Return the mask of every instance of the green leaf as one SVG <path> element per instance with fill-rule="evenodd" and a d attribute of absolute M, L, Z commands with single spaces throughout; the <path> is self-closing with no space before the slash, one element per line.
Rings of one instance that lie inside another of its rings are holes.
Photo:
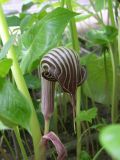
<path fill-rule="evenodd" d="M 106 150 L 114 159 L 119 160 L 120 160 L 120 125 L 116 124 L 115 125 L 111 125 L 106 127 L 101 131 L 100 136 L 100 141 L 102 145 Z"/>
<path fill-rule="evenodd" d="M 92 122 L 92 118 L 93 120 L 97 115 L 97 108 L 90 108 L 92 109 L 85 110 L 80 112 L 80 114 L 77 118 L 77 120 L 82 121 L 87 121 L 91 123 Z"/>
<path fill-rule="evenodd" d="M 77 14 L 66 9 L 62 8 L 58 8 L 49 13 L 33 26 L 31 27 L 29 31 L 28 31 L 22 35 L 23 51 L 23 55 L 21 64 L 21 68 L 24 74 L 27 70 L 27 72 L 30 72 L 32 68 L 36 61 L 40 60 L 41 57 L 51 49 L 57 46 L 57 45 L 61 38 L 63 32 L 70 19 Z"/>
<path fill-rule="evenodd" d="M 8 73 L 12 65 L 12 60 L 10 59 L 5 58 L 5 59 L 0 60 L 0 77 L 5 77 Z"/>
<path fill-rule="evenodd" d="M 38 13 L 30 14 L 28 14 L 24 15 L 24 18 L 22 18 L 20 25 L 21 32 L 29 30 L 34 24 L 38 22 L 38 20 L 40 20 L 48 13 L 44 10 Z"/>
<path fill-rule="evenodd" d="M 85 20 L 91 17 L 92 15 L 93 14 L 88 14 L 84 15 L 83 14 L 76 16 L 76 18 L 75 18 L 77 22 L 80 22 Z"/>
<path fill-rule="evenodd" d="M 1 59 L 5 58 L 6 54 L 7 54 L 9 49 L 13 44 L 15 39 L 15 35 L 12 35 L 5 45 L 3 47 L 0 53 L 0 59 Z"/>
<path fill-rule="evenodd" d="M 7 22 L 8 26 L 20 26 L 20 18 L 16 16 L 8 16 L 10 17 L 6 17 Z"/>
<path fill-rule="evenodd" d="M 31 2 L 27 3 L 22 6 L 22 12 L 24 12 L 31 8 L 34 4 Z"/>
<path fill-rule="evenodd" d="M 109 43 L 114 41 L 114 40 L 118 34 L 118 31 L 115 27 L 111 26 L 107 26 L 103 27 L 98 30 L 94 30 L 94 29 L 88 32 L 87 35 L 88 39 L 92 42 L 96 44 L 105 45 Z"/>
<path fill-rule="evenodd" d="M 105 0 L 95 0 L 95 5 L 96 11 L 102 11 L 100 10 L 104 9 L 105 5 Z"/>
<path fill-rule="evenodd" d="M 33 24 L 34 22 L 35 24 L 36 16 L 34 14 L 32 15 L 26 15 L 22 20 L 20 24 L 20 27 L 22 32 L 30 28 Z"/>
<path fill-rule="evenodd" d="M 27 86 L 29 89 L 39 89 L 40 87 L 40 79 L 35 76 L 32 75 L 32 74 L 28 74 L 24 76 Z"/>
<path fill-rule="evenodd" d="M 95 54 L 91 54 L 86 56 L 81 59 L 82 64 L 86 65 L 87 71 L 87 79 L 83 85 L 83 89 L 85 94 L 89 97 L 93 99 L 94 101 L 105 104 L 111 104 L 111 100 L 112 86 L 112 73 L 113 75 L 112 69 L 111 60 L 109 55 L 107 53 L 106 56 L 106 65 L 105 63 L 103 54 L 102 56 L 96 56 Z M 107 75 L 106 73 L 107 71 Z"/>
<path fill-rule="evenodd" d="M 4 79 L 0 79 L 0 120 L 7 126 L 11 128 L 17 125 L 19 125 L 21 126 L 29 131 L 30 131 L 29 126 L 30 119 L 31 115 L 31 110 L 28 102 L 20 92 L 8 81 Z"/>

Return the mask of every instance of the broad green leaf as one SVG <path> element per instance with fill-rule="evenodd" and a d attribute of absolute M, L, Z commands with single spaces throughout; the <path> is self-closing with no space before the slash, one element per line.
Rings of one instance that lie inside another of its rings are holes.
<path fill-rule="evenodd" d="M 29 89 L 39 89 L 40 87 L 40 79 L 35 76 L 31 74 L 27 74 L 29 75 L 25 75 L 24 77 L 27 85 Z"/>
<path fill-rule="evenodd" d="M 118 30 L 114 27 L 112 26 L 107 26 L 103 27 L 98 30 L 94 30 L 94 29 L 88 32 L 87 35 L 88 39 L 95 44 L 98 44 L 105 45 L 109 43 L 114 41 L 114 40 L 118 34 Z"/>
<path fill-rule="evenodd" d="M 21 68 L 24 74 L 27 70 L 27 72 L 30 72 L 34 65 L 36 65 L 36 61 L 39 62 L 40 58 L 51 49 L 57 46 L 57 45 L 61 38 L 63 32 L 70 19 L 76 15 L 77 15 L 76 13 L 72 12 L 67 9 L 61 8 L 60 7 L 56 9 L 49 13 L 33 26 L 31 27 L 29 31 L 28 31 L 22 35 L 23 53 L 23 55 L 21 63 Z"/>
<path fill-rule="evenodd" d="M 97 116 L 97 108 L 92 108 L 90 109 L 81 111 L 80 114 L 77 118 L 77 120 L 82 121 L 87 121 L 91 123 L 93 119 Z"/>
<path fill-rule="evenodd" d="M 87 72 L 87 79 L 83 85 L 83 89 L 85 94 L 89 97 L 93 99 L 94 101 L 105 104 L 111 104 L 111 100 L 112 86 L 112 68 L 110 56 L 107 53 L 106 56 L 106 65 L 104 61 L 104 56 L 96 56 L 95 54 L 91 54 L 82 58 L 81 61 L 85 66 L 86 64 Z M 106 71 L 105 69 L 106 67 Z"/>
<path fill-rule="evenodd" d="M 106 150 L 114 159 L 119 160 L 120 160 L 120 125 L 118 124 L 114 124 L 116 125 L 111 125 L 106 127 L 101 131 L 100 136 L 100 141 L 102 145 Z"/>
<path fill-rule="evenodd" d="M 34 13 L 33 15 L 29 14 L 31 15 L 26 15 L 22 20 L 20 24 L 20 27 L 22 32 L 28 29 L 32 26 L 36 19 L 36 17 Z"/>
<path fill-rule="evenodd" d="M 28 102 L 23 96 L 16 88 L 16 87 L 12 85 L 13 84 L 8 81 L 3 79 L 0 79 L 0 120 L 7 126 L 11 128 L 17 125 L 19 125 L 28 130 L 29 132 L 29 125 L 31 114 L 31 110 Z"/>
<path fill-rule="evenodd" d="M 10 59 L 5 58 L 5 59 L 0 60 L 0 77 L 5 77 L 8 73 L 12 65 L 12 60 Z"/>
<path fill-rule="evenodd" d="M 12 35 L 5 45 L 3 47 L 0 53 L 0 59 L 5 58 L 6 54 L 7 54 L 9 49 L 13 44 L 15 39 L 15 35 Z"/>
<path fill-rule="evenodd" d="M 17 16 L 10 16 L 6 17 L 6 18 L 8 26 L 12 27 L 11 26 L 13 27 L 16 26 L 20 26 L 20 18 Z"/>
<path fill-rule="evenodd" d="M 11 129 L 6 126 L 0 121 L 0 130 L 6 130 Z"/>
<path fill-rule="evenodd" d="M 105 1 L 107 0 L 95 0 L 95 5 L 96 11 L 102 11 L 100 10 L 104 9 L 105 5 Z"/>
<path fill-rule="evenodd" d="M 34 24 L 38 22 L 38 20 L 40 20 L 48 13 L 44 10 L 38 13 L 30 14 L 28 14 L 24 15 L 24 19 L 23 17 L 20 24 L 20 28 L 22 32 L 25 31 L 29 30 Z"/>

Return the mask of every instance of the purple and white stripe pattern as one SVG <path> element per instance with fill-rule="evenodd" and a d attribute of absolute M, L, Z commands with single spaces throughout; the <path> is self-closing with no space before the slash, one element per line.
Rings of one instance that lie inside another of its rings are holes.
<path fill-rule="evenodd" d="M 41 64 L 42 76 L 46 79 L 50 81 L 58 81 L 64 91 L 70 93 L 71 95 L 75 95 L 77 87 L 78 86 L 82 84 L 86 78 L 86 69 L 85 67 L 80 65 L 79 60 L 79 58 L 77 54 L 73 50 L 63 47 L 57 47 L 59 48 L 55 48 L 49 51 L 49 53 L 45 55 L 42 59 Z"/>

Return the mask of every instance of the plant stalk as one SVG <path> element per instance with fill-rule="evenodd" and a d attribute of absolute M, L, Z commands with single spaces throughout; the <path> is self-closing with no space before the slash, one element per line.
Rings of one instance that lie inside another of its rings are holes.
<path fill-rule="evenodd" d="M 115 26 L 115 21 L 113 9 L 113 1 L 112 0 L 108 0 L 108 9 L 111 22 L 111 25 L 115 27 L 116 25 Z"/>
<path fill-rule="evenodd" d="M 35 110 L 33 104 L 33 103 L 28 90 L 23 76 L 17 60 L 16 53 L 13 46 L 9 49 L 7 56 L 7 57 L 12 59 L 13 63 L 12 68 L 11 66 L 12 73 L 16 83 L 17 87 L 19 90 L 24 96 L 28 101 L 30 103 L 30 107 L 32 111 L 31 120 L 29 126 L 30 124 L 30 129 L 33 140 L 34 149 L 35 155 L 35 160 L 40 160 L 40 146 L 41 134 L 40 127 Z M 3 44 L 4 44 L 8 41 L 10 37 L 8 29 L 8 27 L 4 13 L 1 4 L 0 6 L 0 34 Z"/>
<path fill-rule="evenodd" d="M 76 25 L 75 20 L 73 17 L 72 20 L 70 22 L 70 27 L 72 39 L 73 50 L 74 49 L 78 54 L 80 50 L 79 42 L 78 41 L 78 37 Z M 81 151 L 81 139 L 80 141 L 81 133 L 81 126 L 80 121 L 76 121 L 77 133 L 77 144 L 76 148 L 77 156 L 76 155 L 77 159 L 78 160 L 80 159 Z M 80 115 L 81 98 L 81 87 L 78 87 L 77 92 L 77 97 L 76 95 L 77 100 L 76 107 L 76 118 L 79 114 Z M 72 12 L 72 8 L 71 1 L 66 1 L 68 9 L 69 8 Z"/>
<path fill-rule="evenodd" d="M 42 141 L 41 144 L 42 151 L 41 154 L 41 160 L 46 160 L 46 151 L 47 153 L 46 146 L 47 144 Z M 44 135 L 48 133 L 49 131 L 50 119 L 45 119 L 45 126 L 44 131 Z"/>
<path fill-rule="evenodd" d="M 6 145 L 7 145 L 12 156 L 13 160 L 16 160 L 15 154 L 13 149 L 8 140 L 5 134 L 3 133 L 5 132 L 2 132 L 3 138 L 6 143 Z"/>
<path fill-rule="evenodd" d="M 103 147 L 101 148 L 100 149 L 95 155 L 93 158 L 93 160 L 97 160 L 99 156 L 104 149 Z"/>
<path fill-rule="evenodd" d="M 28 160 L 28 158 L 24 147 L 20 136 L 19 129 L 18 127 L 15 127 L 14 130 L 17 140 L 21 150 L 22 155 L 24 159 L 24 160 Z"/>
<path fill-rule="evenodd" d="M 45 119 L 45 125 L 44 134 L 47 134 L 49 131 L 50 119 Z"/>
<path fill-rule="evenodd" d="M 112 93 L 112 102 L 111 115 L 111 119 L 112 123 L 115 123 L 118 117 L 118 107 L 117 92 L 117 70 L 115 58 L 114 53 L 113 53 L 111 45 L 109 43 L 109 48 L 111 59 L 112 64 L 113 78 Z"/>

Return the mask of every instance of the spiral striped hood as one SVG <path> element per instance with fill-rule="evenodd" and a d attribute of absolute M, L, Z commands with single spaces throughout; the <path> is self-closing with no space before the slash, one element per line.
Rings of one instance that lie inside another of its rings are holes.
<path fill-rule="evenodd" d="M 71 95 L 75 95 L 77 87 L 78 86 L 82 84 L 86 78 L 86 70 L 85 66 L 81 66 L 79 62 L 79 58 L 77 54 L 73 50 L 63 47 L 57 47 L 59 48 L 55 48 L 49 51 L 49 53 L 44 56 L 41 61 L 41 73 L 44 78 L 50 81 L 56 82 L 57 81 L 58 81 L 64 91 L 70 93 Z"/>

